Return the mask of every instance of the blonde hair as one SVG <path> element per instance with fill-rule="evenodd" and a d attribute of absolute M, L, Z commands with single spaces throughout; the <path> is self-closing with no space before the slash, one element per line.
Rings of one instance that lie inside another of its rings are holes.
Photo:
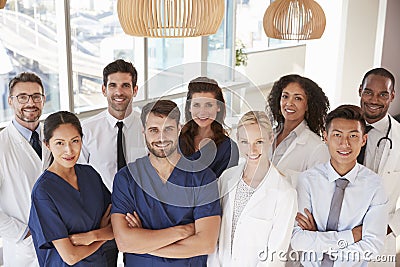
<path fill-rule="evenodd" d="M 258 124 L 261 128 L 265 128 L 263 129 L 267 130 L 268 136 L 271 140 L 273 136 L 273 134 L 272 127 L 270 119 L 264 111 L 248 111 L 248 112 L 244 114 L 238 122 L 237 131 L 239 128 L 248 125 L 254 124 Z M 237 132 L 237 136 L 238 134 L 238 130 Z"/>

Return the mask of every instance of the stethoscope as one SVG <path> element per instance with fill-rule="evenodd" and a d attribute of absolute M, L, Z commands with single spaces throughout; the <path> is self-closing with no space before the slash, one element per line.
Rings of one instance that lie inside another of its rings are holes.
<path fill-rule="evenodd" d="M 385 140 L 389 141 L 390 146 L 389 147 L 391 150 L 392 148 L 392 141 L 390 137 L 389 136 L 391 129 L 392 125 L 390 116 L 388 116 L 389 125 L 388 126 L 387 133 L 386 131 L 386 136 L 379 139 L 377 143 L 377 148 L 379 148 L 381 141 Z"/>

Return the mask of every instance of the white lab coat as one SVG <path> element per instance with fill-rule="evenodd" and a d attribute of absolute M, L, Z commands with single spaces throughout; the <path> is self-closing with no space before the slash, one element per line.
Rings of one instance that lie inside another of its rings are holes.
<path fill-rule="evenodd" d="M 234 203 L 237 185 L 241 178 L 246 163 L 242 162 L 238 166 L 230 168 L 223 173 L 219 179 L 223 213 L 220 234 L 216 253 L 209 255 L 208 266 L 227 266 L 231 267 L 254 266 L 284 266 L 285 262 L 278 258 L 278 252 L 285 253 L 288 248 L 294 223 L 294 219 L 297 211 L 297 195 L 295 189 L 290 185 L 279 171 L 272 165 L 266 176 L 252 196 L 243 210 L 238 220 L 231 254 L 231 242 L 232 220 L 234 209 Z M 262 252 L 268 252 L 268 256 Z"/>
<path fill-rule="evenodd" d="M 378 175 L 382 177 L 385 190 L 389 200 L 387 205 L 389 213 L 389 225 L 393 232 L 387 236 L 385 243 L 385 247 L 381 254 L 384 255 L 396 255 L 396 237 L 400 235 L 400 208 L 395 208 L 400 195 L 400 124 L 392 116 L 391 119 L 392 127 L 389 136 L 392 141 L 392 149 L 390 149 L 389 142 L 385 142 L 384 150 L 380 162 L 378 170 Z M 375 263 L 369 263 L 369 266 L 395 266 L 395 262 Z M 397 252 L 399 252 L 400 248 L 397 248 Z"/>
<path fill-rule="evenodd" d="M 23 240 L 28 228 L 28 221 L 31 202 L 31 191 L 35 182 L 44 170 L 44 166 L 48 167 L 50 156 L 49 150 L 42 144 L 43 154 L 43 163 L 27 140 L 21 135 L 11 122 L 7 127 L 0 132 L 0 160 L 1 164 L 0 169 L 0 235 L 3 239 L 3 251 L 4 267 L 23 267 L 38 266 L 36 255 L 31 236 Z"/>
<path fill-rule="evenodd" d="M 320 137 L 313 132 L 306 126 L 305 130 L 301 132 L 299 136 L 292 142 L 279 161 L 276 165 L 277 169 L 283 173 L 286 177 L 290 179 L 293 187 L 295 188 L 297 184 L 297 178 L 299 173 L 313 167 L 319 163 L 323 163 L 327 162 L 330 158 L 329 152 L 326 144 L 322 141 Z"/>

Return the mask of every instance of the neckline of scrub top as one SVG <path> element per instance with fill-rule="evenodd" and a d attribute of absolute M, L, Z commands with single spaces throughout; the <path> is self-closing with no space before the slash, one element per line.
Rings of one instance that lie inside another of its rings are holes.
<path fill-rule="evenodd" d="M 176 176 L 175 173 L 176 169 L 183 157 L 182 154 L 180 158 L 178 161 L 174 167 L 174 168 L 168 177 L 168 179 L 166 180 L 162 179 L 155 168 L 152 164 L 149 157 L 147 157 L 148 162 L 150 171 L 154 173 L 150 176 L 154 177 L 153 174 L 158 179 L 155 179 L 157 184 L 158 183 L 161 183 L 165 188 L 169 184 L 178 185 L 175 183 L 171 182 L 171 179 L 173 182 L 173 178 Z"/>
<path fill-rule="evenodd" d="M 47 169 L 46 172 L 53 174 L 58 179 L 63 181 L 63 183 L 67 184 L 72 190 L 80 194 L 82 185 L 81 185 L 78 173 L 77 172 L 76 163 L 74 166 L 75 173 L 77 177 L 77 181 L 78 187 L 79 189 L 74 188 L 70 183 L 63 178 L 57 174 Z"/>

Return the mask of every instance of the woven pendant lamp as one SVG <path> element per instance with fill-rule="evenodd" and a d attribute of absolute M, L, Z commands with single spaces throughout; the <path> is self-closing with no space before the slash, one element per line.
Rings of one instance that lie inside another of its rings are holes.
<path fill-rule="evenodd" d="M 326 22 L 326 18 L 323 10 L 319 4 L 313 0 L 277 0 L 272 2 L 265 12 L 263 22 L 264 30 L 267 36 L 271 38 L 287 40 L 302 40 L 317 39 L 321 37 L 325 29 Z"/>
<path fill-rule="evenodd" d="M 3 9 L 5 7 L 6 3 L 7 0 L 0 0 L 0 9 Z"/>
<path fill-rule="evenodd" d="M 125 33 L 130 35 L 144 37 L 158 37 L 162 38 L 166 37 L 171 38 L 202 36 L 213 34 L 218 30 L 224 16 L 225 5 L 224 0 L 118 0 L 117 9 L 120 23 Z"/>

